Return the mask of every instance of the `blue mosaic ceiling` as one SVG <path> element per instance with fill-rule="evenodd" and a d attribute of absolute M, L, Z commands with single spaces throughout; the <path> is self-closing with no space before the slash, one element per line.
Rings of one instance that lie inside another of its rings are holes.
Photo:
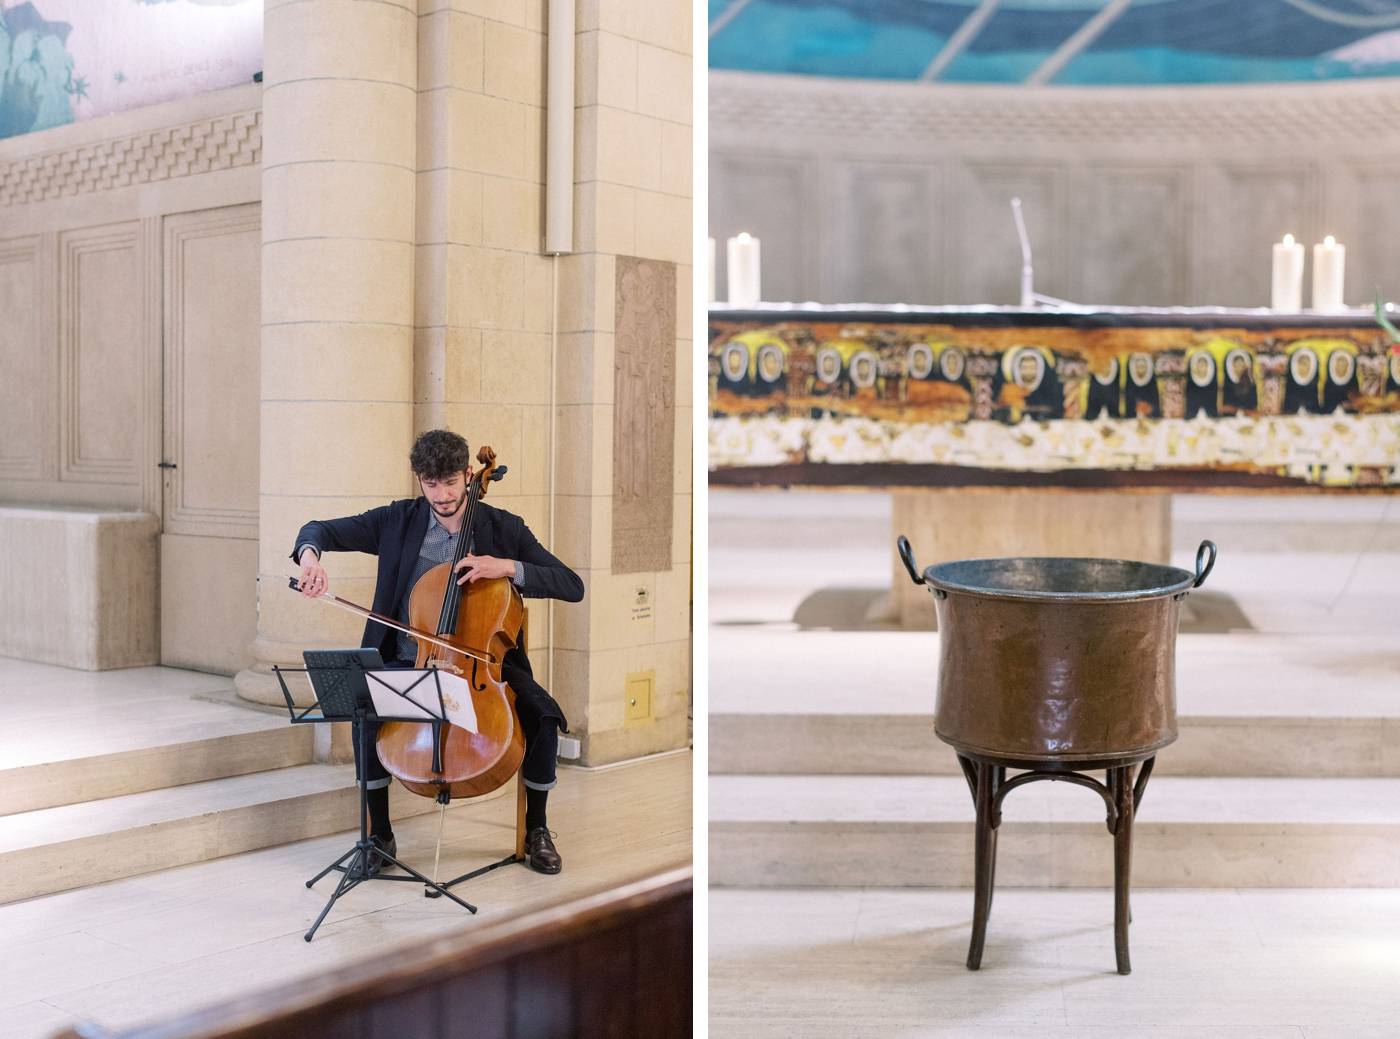
<path fill-rule="evenodd" d="M 709 0 L 711 69 L 942 82 L 1080 85 L 1125 85 L 1302 81 L 1400 75 L 1400 0 Z"/>

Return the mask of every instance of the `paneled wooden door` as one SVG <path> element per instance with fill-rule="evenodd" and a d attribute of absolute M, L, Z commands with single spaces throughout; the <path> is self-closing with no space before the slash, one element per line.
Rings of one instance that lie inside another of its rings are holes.
<path fill-rule="evenodd" d="M 249 664 L 248 649 L 256 634 L 256 592 L 259 496 L 260 206 L 256 203 L 168 216 L 163 227 L 163 520 L 160 550 L 161 582 L 161 664 L 231 674 Z"/>

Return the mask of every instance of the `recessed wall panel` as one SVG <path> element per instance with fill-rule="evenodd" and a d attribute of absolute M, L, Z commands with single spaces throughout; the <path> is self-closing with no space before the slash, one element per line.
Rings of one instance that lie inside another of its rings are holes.
<path fill-rule="evenodd" d="M 886 164 L 860 163 L 845 167 L 837 179 L 844 187 L 841 197 L 844 219 L 833 259 L 837 274 L 834 288 L 838 298 L 860 303 L 942 302 L 941 266 L 942 246 L 934 233 L 937 169 L 923 164 Z"/>
<path fill-rule="evenodd" d="M 1077 275 L 1071 282 L 1074 301 L 1086 305 L 1171 306 L 1186 294 L 1190 265 L 1189 170 L 1171 168 L 1110 168 L 1095 170 L 1082 178 L 1077 196 L 1078 256 Z"/>
<path fill-rule="evenodd" d="M 128 485 L 140 489 L 138 462 L 144 426 L 142 401 L 144 304 L 138 222 L 66 233 L 60 241 L 60 481 Z"/>
<path fill-rule="evenodd" d="M 1019 305 L 1022 261 L 1021 250 L 1010 199 L 1019 198 L 1033 251 L 1034 269 L 1034 291 L 1063 298 L 1068 292 L 1063 280 L 1064 260 L 1068 246 L 1062 217 L 1064 173 L 1061 167 L 994 163 L 972 163 L 965 166 L 957 180 L 950 213 L 956 233 L 937 243 L 949 254 L 951 291 L 947 303 L 959 304 L 978 302 Z"/>
<path fill-rule="evenodd" d="M 169 217 L 165 222 L 165 455 L 177 467 L 167 471 L 166 532 L 256 538 L 258 509 L 259 391 L 259 327 L 260 241 L 257 205 Z"/>
<path fill-rule="evenodd" d="M 815 215 L 807 204 L 810 176 L 805 159 L 787 158 L 718 156 L 714 161 L 715 190 L 710 229 L 717 242 L 717 269 L 716 294 L 721 301 L 727 298 L 726 239 L 745 231 L 760 238 L 762 255 L 762 297 L 766 300 L 817 299 L 816 278 L 820 259 L 810 254 L 819 238 L 818 227 L 827 214 Z"/>
<path fill-rule="evenodd" d="M 44 352 L 47 345 L 41 338 L 40 257 L 38 237 L 0 242 L 0 316 L 0 392 L 0 479 L 31 480 L 41 477 L 44 446 L 49 427 L 48 382 Z"/>

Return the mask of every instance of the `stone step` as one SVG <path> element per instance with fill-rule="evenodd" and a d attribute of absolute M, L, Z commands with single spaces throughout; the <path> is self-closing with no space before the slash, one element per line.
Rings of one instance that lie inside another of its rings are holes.
<path fill-rule="evenodd" d="M 734 628 L 723 631 L 724 652 L 711 653 L 710 772 L 960 775 L 953 753 L 932 731 L 939 648 L 937 633 L 870 631 L 787 631 L 779 635 L 764 628 Z M 1159 774 L 1203 776 L 1400 777 L 1400 638 L 1333 634 L 1322 638 L 1251 633 L 1243 635 L 1181 635 L 1177 649 L 1178 741 L 1160 752 Z"/>
<path fill-rule="evenodd" d="M 346 830 L 358 826 L 358 797 L 352 766 L 310 764 L 277 769 L 8 815 L 0 818 L 0 904 Z M 396 819 L 434 810 L 434 801 L 405 792 L 396 783 L 391 795 L 391 811 Z"/>
<path fill-rule="evenodd" d="M 961 776 L 712 776 L 710 779 L 710 884 L 727 887 L 965 887 L 973 884 L 974 809 L 968 788 Z M 1134 887 L 1400 887 L 1400 779 L 1200 778 L 1152 776 L 1134 826 L 1133 881 Z M 1004 802 L 996 877 L 998 887 L 1106 887 L 1112 884 L 1113 841 L 1106 828 L 1103 800 L 1091 791 L 1066 783 L 1036 782 L 1010 792 Z"/>
<path fill-rule="evenodd" d="M 709 718 L 709 767 L 711 774 L 837 774 L 962 776 L 954 751 L 935 735 L 933 714 L 868 714 L 815 712 L 770 714 L 715 714 Z M 1400 777 L 1400 718 L 1179 715 L 1178 740 L 1158 753 L 1156 775 L 1211 777 Z"/>
<path fill-rule="evenodd" d="M 30 725 L 28 739 L 7 748 L 0 771 L 0 816 L 306 764 L 313 760 L 313 734 L 311 725 L 291 725 L 285 716 L 232 705 L 193 700 L 183 704 L 157 705 L 147 714 L 137 702 L 130 717 L 109 719 L 100 733 L 79 733 L 71 729 L 38 733 Z"/>

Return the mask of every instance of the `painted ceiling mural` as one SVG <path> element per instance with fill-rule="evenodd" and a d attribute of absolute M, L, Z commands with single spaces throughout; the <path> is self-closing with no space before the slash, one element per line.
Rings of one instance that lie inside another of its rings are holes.
<path fill-rule="evenodd" d="M 0 0 L 0 139 L 249 82 L 262 65 L 263 0 L 4 0 Z"/>
<path fill-rule="evenodd" d="M 1400 74 L 1400 0 L 709 0 L 711 68 L 746 71 L 966 83 L 1119 85 L 1305 81 Z"/>

